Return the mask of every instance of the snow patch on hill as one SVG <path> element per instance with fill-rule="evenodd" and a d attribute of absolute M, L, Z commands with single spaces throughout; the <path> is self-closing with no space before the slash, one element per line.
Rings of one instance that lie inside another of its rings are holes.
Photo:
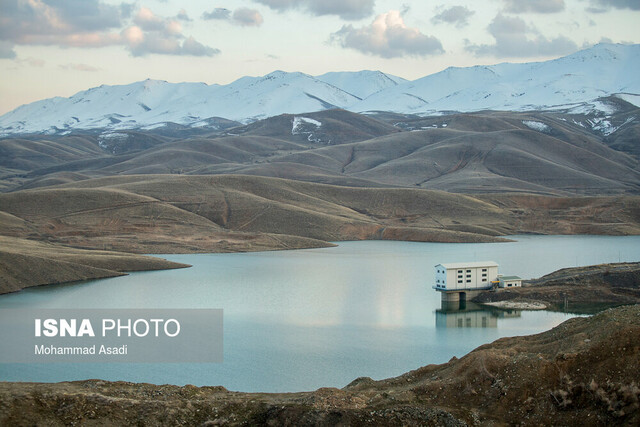
<path fill-rule="evenodd" d="M 545 133 L 549 133 L 551 130 L 549 126 L 544 123 L 536 121 L 527 120 L 523 120 L 522 123 L 530 129 Z"/>
<path fill-rule="evenodd" d="M 319 138 L 314 137 L 314 133 L 322 126 L 321 122 L 311 118 L 298 116 L 295 116 L 292 121 L 292 129 L 291 131 L 292 135 L 307 135 L 307 140 L 311 142 L 324 142 Z M 330 140 L 328 143 L 330 144 Z"/>
<path fill-rule="evenodd" d="M 311 125 L 317 128 L 321 126 L 322 123 L 314 119 L 309 118 L 305 117 L 294 117 L 292 124 L 292 135 L 295 135 L 301 133 L 303 128 L 305 128 L 305 124 Z"/>

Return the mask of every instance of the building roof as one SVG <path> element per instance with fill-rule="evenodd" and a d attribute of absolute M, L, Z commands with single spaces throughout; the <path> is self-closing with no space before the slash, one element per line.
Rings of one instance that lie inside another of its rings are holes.
<path fill-rule="evenodd" d="M 498 267 L 498 263 L 491 261 L 483 261 L 479 262 L 470 262 L 448 263 L 437 264 L 442 266 L 446 269 L 462 269 L 467 268 L 490 267 Z"/>
<path fill-rule="evenodd" d="M 501 276 L 499 279 L 504 281 L 517 280 L 524 280 L 518 276 Z"/>

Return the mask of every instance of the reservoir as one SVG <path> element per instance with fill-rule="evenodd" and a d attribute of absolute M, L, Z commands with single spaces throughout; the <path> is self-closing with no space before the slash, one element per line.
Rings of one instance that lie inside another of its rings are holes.
<path fill-rule="evenodd" d="M 167 384 L 221 385 L 231 390 L 273 392 L 314 390 L 320 387 L 343 387 L 357 377 L 388 378 L 429 364 L 446 362 L 454 356 L 460 357 L 479 346 L 505 336 L 528 335 L 547 330 L 577 314 L 555 312 L 488 309 L 470 304 L 463 310 L 442 310 L 439 292 L 434 291 L 434 265 L 445 262 L 496 261 L 503 275 L 517 275 L 525 279 L 538 277 L 564 267 L 640 260 L 640 236 L 509 236 L 515 243 L 457 244 L 378 241 L 344 242 L 333 248 L 255 253 L 168 255 L 163 258 L 194 265 L 186 269 L 134 273 L 126 276 L 72 284 L 40 287 L 0 296 L 0 308 L 220 308 L 224 310 L 224 362 L 217 364 L 87 364 L 0 364 L 0 380 L 50 382 L 90 379 L 118 380 Z"/>

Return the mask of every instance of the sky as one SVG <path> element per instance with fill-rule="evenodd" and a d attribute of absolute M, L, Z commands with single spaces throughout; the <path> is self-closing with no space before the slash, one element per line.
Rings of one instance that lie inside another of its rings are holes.
<path fill-rule="evenodd" d="M 440 71 L 451 66 L 540 61 L 560 57 L 601 42 L 640 43 L 640 0 L 306 0 L 0 0 L 0 115 L 23 104 L 55 96 L 70 96 L 80 91 L 101 85 L 127 84 L 148 78 L 177 82 L 198 82 L 226 84 L 246 75 L 261 76 L 276 70 L 299 71 L 312 75 L 335 71 L 377 70 L 412 80 Z"/>

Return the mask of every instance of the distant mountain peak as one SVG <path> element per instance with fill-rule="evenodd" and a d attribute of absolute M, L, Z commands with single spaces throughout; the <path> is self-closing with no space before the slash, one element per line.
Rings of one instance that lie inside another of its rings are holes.
<path fill-rule="evenodd" d="M 599 44 L 592 47 L 555 60 L 531 63 L 508 63 L 467 67 L 450 67 L 440 72 L 411 81 L 376 70 L 365 70 L 354 72 L 330 72 L 319 76 L 276 70 L 262 77 L 243 77 L 227 85 L 196 83 L 174 83 L 150 79 L 125 85 L 103 85 L 80 92 L 69 98 L 56 97 L 24 105 L 0 117 L 0 136 L 35 133 L 55 133 L 104 128 L 110 130 L 145 128 L 171 123 L 187 126 L 201 126 L 208 118 L 219 117 L 245 123 L 285 113 L 296 114 L 338 107 L 356 112 L 381 111 L 425 115 L 454 111 L 465 112 L 485 110 L 517 110 L 574 108 L 587 104 L 598 108 L 597 98 L 624 93 L 630 103 L 640 98 L 640 45 Z"/>

